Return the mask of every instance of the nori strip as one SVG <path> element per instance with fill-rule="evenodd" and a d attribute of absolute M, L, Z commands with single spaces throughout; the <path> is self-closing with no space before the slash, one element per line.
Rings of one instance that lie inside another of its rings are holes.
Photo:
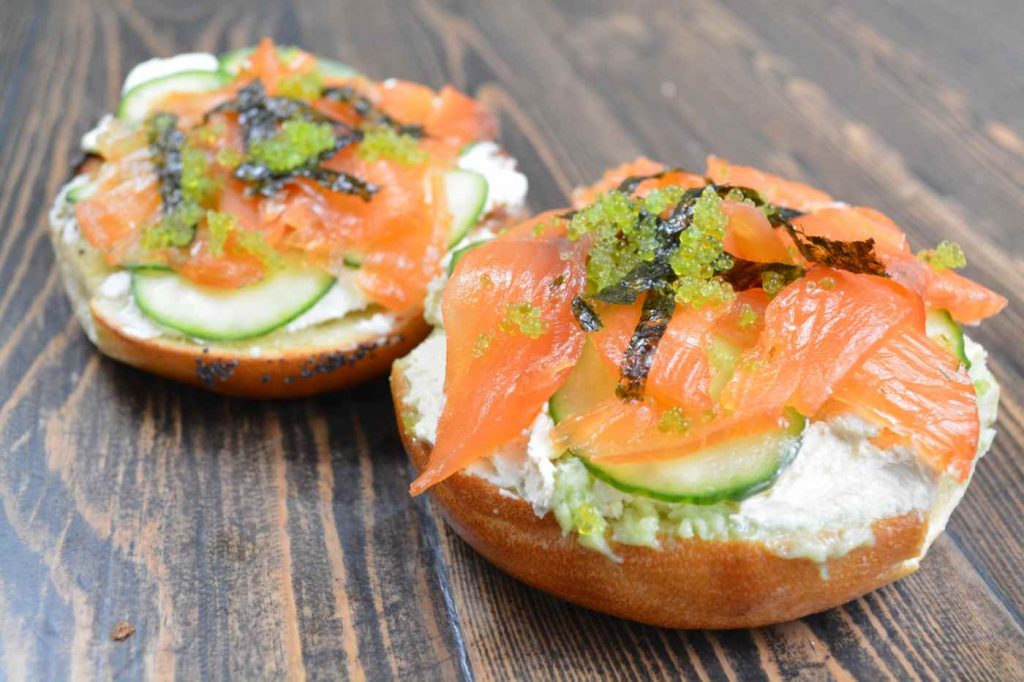
<path fill-rule="evenodd" d="M 874 239 L 851 241 L 838 241 L 819 236 L 807 235 L 791 224 L 786 222 L 786 228 L 802 254 L 807 260 L 834 268 L 856 273 L 861 273 L 887 277 L 885 266 L 874 254 Z"/>
<path fill-rule="evenodd" d="M 603 328 L 603 324 L 598 315 L 591 305 L 581 296 L 575 296 L 571 303 L 571 309 L 580 328 L 586 332 L 594 332 Z"/>
<path fill-rule="evenodd" d="M 808 235 L 792 224 L 792 220 L 803 215 L 803 212 L 769 203 L 756 191 L 749 188 L 727 185 L 712 185 L 718 194 L 724 198 L 730 191 L 736 191 L 762 209 L 773 228 L 783 227 L 792 238 L 802 256 L 809 261 L 837 269 L 886 277 L 885 265 L 874 254 L 874 240 L 846 241 L 833 240 L 825 237 Z"/>
<path fill-rule="evenodd" d="M 593 294 L 590 298 L 611 304 L 632 304 L 642 294 L 653 289 L 663 283 L 670 280 L 673 274 L 672 269 L 667 259 L 657 259 L 641 262 L 616 283 L 608 286 Z"/>
<path fill-rule="evenodd" d="M 652 290 L 646 294 L 642 308 L 641 316 L 628 345 L 620 369 L 620 377 L 616 389 L 616 396 L 625 401 L 633 401 L 642 399 L 646 382 L 658 345 L 666 330 L 675 308 L 675 301 L 672 295 L 663 291 Z"/>
<path fill-rule="evenodd" d="M 720 273 L 721 277 L 737 291 L 742 291 L 753 288 L 761 287 L 763 274 L 769 272 L 774 272 L 783 276 L 787 282 L 792 281 L 804 274 L 804 270 L 800 266 L 781 263 L 763 263 L 746 260 L 733 257 L 734 264 L 730 269 Z"/>
<path fill-rule="evenodd" d="M 342 149 L 363 139 L 363 133 L 314 109 L 304 102 L 289 98 L 268 96 L 261 82 L 257 79 L 240 90 L 235 99 L 223 103 L 206 114 L 207 119 L 213 114 L 231 112 L 238 114 L 245 148 L 249 149 L 252 143 L 274 137 L 282 123 L 296 119 L 332 125 L 336 143 L 301 167 L 285 172 L 275 172 L 265 165 L 250 161 L 243 162 L 234 171 L 235 177 L 249 184 L 252 192 L 266 197 L 273 196 L 286 184 L 298 178 L 308 178 L 333 191 L 355 195 L 368 202 L 380 188 L 349 174 L 323 168 L 320 164 Z"/>
<path fill-rule="evenodd" d="M 325 88 L 321 94 L 324 99 L 341 103 L 351 104 L 356 112 L 366 122 L 372 125 L 383 125 L 389 127 L 400 135 L 407 135 L 417 138 L 422 138 L 424 134 L 423 126 L 416 124 L 404 124 L 400 123 L 386 113 L 374 106 L 370 99 L 360 94 L 351 86 Z"/>
<path fill-rule="evenodd" d="M 673 173 L 686 173 L 683 169 L 676 167 L 666 167 L 657 173 L 646 175 L 630 176 L 626 178 L 617 186 L 616 191 L 628 194 L 633 194 L 644 181 L 661 179 L 666 175 Z"/>
<path fill-rule="evenodd" d="M 67 178 L 67 182 L 84 172 L 87 166 L 90 162 L 95 160 L 102 161 L 103 157 L 94 152 L 79 151 L 75 156 L 73 160 L 70 164 L 70 173 Z"/>
<path fill-rule="evenodd" d="M 160 182 L 160 192 L 165 214 L 169 213 L 180 206 L 183 201 L 181 182 L 183 163 L 182 151 L 185 141 L 185 135 L 177 126 L 178 118 L 175 114 L 159 113 L 150 118 L 148 135 L 158 178 Z"/>

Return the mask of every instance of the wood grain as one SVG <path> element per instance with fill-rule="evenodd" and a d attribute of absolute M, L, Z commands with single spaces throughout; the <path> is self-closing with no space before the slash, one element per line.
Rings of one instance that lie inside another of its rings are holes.
<path fill-rule="evenodd" d="M 917 3 L 718 0 L 412 2 L 75 0 L 10 0 L 0 13 L 0 369 L 0 676 L 11 679 L 120 678 L 591 679 L 610 676 L 625 679 L 1024 679 L 1024 362 L 1019 351 L 1024 332 L 1024 48 L 1019 38 L 1024 5 L 1011 1 Z M 80 136 L 112 104 L 128 67 L 144 58 L 197 49 L 220 51 L 251 43 L 264 33 L 356 65 L 370 74 L 457 85 L 482 97 L 501 116 L 504 142 L 531 177 L 531 203 L 536 210 L 563 205 L 571 186 L 595 178 L 605 166 L 643 153 L 697 169 L 709 151 L 815 182 L 839 198 L 878 207 L 902 224 L 918 248 L 948 237 L 963 242 L 972 261 L 967 274 L 1010 295 L 1008 311 L 970 334 L 991 350 L 991 366 L 1005 388 L 998 438 L 949 528 L 916 575 L 841 608 L 781 626 L 738 632 L 679 632 L 640 626 L 572 607 L 521 585 L 490 567 L 451 533 L 425 501 L 406 497 L 410 469 L 397 438 L 385 382 L 309 401 L 263 403 L 224 399 L 150 377 L 97 356 L 75 324 L 58 283 L 44 229 L 47 205 L 66 176 Z M 121 620 L 137 630 L 119 643 L 110 634 Z"/>

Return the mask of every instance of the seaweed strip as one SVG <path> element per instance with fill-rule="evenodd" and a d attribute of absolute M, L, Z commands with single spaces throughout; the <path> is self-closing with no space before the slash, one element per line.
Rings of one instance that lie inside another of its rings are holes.
<path fill-rule="evenodd" d="M 808 260 L 822 265 L 855 273 L 871 274 L 884 277 L 888 276 L 884 265 L 874 253 L 874 239 L 851 241 L 838 241 L 819 236 L 807 235 L 791 224 L 786 222 L 786 228 L 803 256 Z"/>
<path fill-rule="evenodd" d="M 874 252 L 874 240 L 844 241 L 830 239 L 825 237 L 808 235 L 797 228 L 791 221 L 805 214 L 801 211 L 772 204 L 764 200 L 760 193 L 749 188 L 729 185 L 712 185 L 718 194 L 724 198 L 730 191 L 736 191 L 759 207 L 765 209 L 765 214 L 773 228 L 782 227 L 788 232 L 803 257 L 809 261 L 830 267 L 851 272 L 887 276 L 884 264 L 878 259 Z"/>
<path fill-rule="evenodd" d="M 360 94 L 350 86 L 324 88 L 322 97 L 331 101 L 350 104 L 359 116 L 371 124 L 387 126 L 400 135 L 407 135 L 417 138 L 422 138 L 424 134 L 423 126 L 416 124 L 404 124 L 400 123 L 386 113 L 374 106 L 370 99 Z"/>
<path fill-rule="evenodd" d="M 783 275 L 788 282 L 803 275 L 804 271 L 800 266 L 781 263 L 763 263 L 746 260 L 733 257 L 734 264 L 730 269 L 720 273 L 721 277 L 737 291 L 741 291 L 762 286 L 763 274 L 773 272 Z"/>
<path fill-rule="evenodd" d="M 208 112 L 204 118 L 208 119 L 212 114 L 231 112 L 238 114 L 243 133 L 244 146 L 248 150 L 253 142 L 268 139 L 276 134 L 280 124 L 297 118 L 317 123 L 327 123 L 334 128 L 335 144 L 304 165 L 287 172 L 274 172 L 267 166 L 249 161 L 243 162 L 233 171 L 236 178 L 250 184 L 252 192 L 266 197 L 273 196 L 286 184 L 298 178 L 310 179 L 332 191 L 355 195 L 368 202 L 379 189 L 375 184 L 364 181 L 352 175 L 323 168 L 320 164 L 342 149 L 363 139 L 363 133 L 340 121 L 330 118 L 301 101 L 282 97 L 268 97 L 261 81 L 257 80 L 241 89 L 235 99 L 224 103 Z"/>
<path fill-rule="evenodd" d="M 603 324 L 599 316 L 590 304 L 581 296 L 575 296 L 571 303 L 571 309 L 576 320 L 581 329 L 586 332 L 594 332 L 603 328 Z"/>
<path fill-rule="evenodd" d="M 630 176 L 621 181 L 615 190 L 627 194 L 632 194 L 637 190 L 640 184 L 649 180 L 654 180 L 661 179 L 668 174 L 685 172 L 684 170 L 676 167 L 670 167 L 653 174 L 645 175 Z"/>
<path fill-rule="evenodd" d="M 185 135 L 177 126 L 178 117 L 172 114 L 162 113 L 152 117 L 149 122 L 149 143 L 154 152 L 154 163 L 160 184 L 160 192 L 165 215 L 181 205 L 183 201 L 181 182 L 183 163 L 182 151 L 185 141 Z"/>
<path fill-rule="evenodd" d="M 616 396 L 625 401 L 635 401 L 643 397 L 646 380 L 653 362 L 657 347 L 665 332 L 674 312 L 675 301 L 672 295 L 661 291 L 652 291 L 647 292 L 643 305 L 640 319 L 627 346 L 620 369 L 620 377 L 616 389 Z"/>
<path fill-rule="evenodd" d="M 630 304 L 636 301 L 640 295 L 661 285 L 672 277 L 672 269 L 667 259 L 657 259 L 642 262 L 636 266 L 619 281 L 602 289 L 589 297 L 592 299 L 614 304 Z"/>

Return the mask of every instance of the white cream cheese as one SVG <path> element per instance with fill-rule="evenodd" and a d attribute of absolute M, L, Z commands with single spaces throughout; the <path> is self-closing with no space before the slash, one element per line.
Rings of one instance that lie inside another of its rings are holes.
<path fill-rule="evenodd" d="M 505 154 L 496 143 L 488 141 L 478 143 L 467 149 L 458 161 L 458 167 L 479 173 L 487 180 L 488 192 L 484 209 L 485 215 L 495 208 L 501 205 L 513 210 L 522 207 L 528 190 L 528 181 L 525 175 L 518 171 L 515 159 Z"/>
<path fill-rule="evenodd" d="M 525 458 L 520 443 L 472 465 L 466 471 L 531 504 L 538 517 L 552 511 L 560 515 L 558 485 L 587 486 L 583 494 L 610 526 L 613 539 L 621 543 L 657 547 L 659 534 L 710 539 L 744 539 L 762 542 L 771 551 L 785 557 L 805 557 L 821 563 L 874 541 L 871 525 L 877 520 L 909 513 L 929 514 L 929 543 L 941 531 L 967 486 L 946 475 L 938 476 L 918 463 L 905 448 L 881 449 L 869 442 L 876 430 L 862 420 L 849 417 L 808 425 L 797 457 L 771 488 L 740 502 L 703 506 L 657 502 L 623 493 L 587 475 L 575 458 L 560 458 L 549 438 L 553 424 L 545 409 L 524 434 L 528 444 Z M 416 417 L 412 429 L 417 438 L 433 443 L 442 406 L 446 349 L 444 330 L 436 330 L 429 340 L 400 362 L 410 385 L 403 402 Z M 985 365 L 985 350 L 969 339 L 964 339 L 972 367 L 970 375 L 976 383 L 982 432 L 978 453 L 984 453 L 991 444 L 998 401 L 998 386 Z M 615 558 L 603 540 L 589 539 L 588 545 Z"/>
<path fill-rule="evenodd" d="M 349 313 L 365 309 L 370 304 L 363 292 L 356 286 L 352 276 L 346 273 L 338 277 L 329 290 L 308 310 L 284 327 L 284 331 L 293 332 L 308 328 L 326 322 L 342 318 Z"/>
<path fill-rule="evenodd" d="M 128 336 L 140 339 L 151 339 L 165 335 L 163 329 L 143 314 L 136 304 L 134 297 L 131 292 L 131 274 L 126 271 L 118 271 L 106 277 L 100 285 L 97 291 L 97 295 L 113 304 L 112 308 L 120 330 Z"/>
<path fill-rule="evenodd" d="M 467 467 L 466 472 L 485 479 L 505 491 L 514 491 L 514 496 L 530 502 L 536 514 L 541 517 L 549 511 L 555 490 L 555 467 L 553 461 L 557 455 L 551 436 L 553 423 L 545 407 L 524 434 L 526 445 L 526 461 L 523 460 L 521 444 L 494 454 L 491 458 L 477 461 Z"/>
<path fill-rule="evenodd" d="M 404 373 L 408 383 L 408 390 L 403 394 L 402 402 L 416 417 L 411 431 L 418 439 L 430 443 L 435 442 L 437 426 L 444 400 L 444 386 L 446 366 L 446 336 L 443 331 L 435 330 L 429 337 L 404 358 L 398 361 L 404 364 Z"/>

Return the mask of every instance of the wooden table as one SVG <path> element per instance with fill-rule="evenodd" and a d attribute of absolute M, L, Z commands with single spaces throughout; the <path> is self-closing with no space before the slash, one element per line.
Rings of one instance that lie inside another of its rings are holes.
<path fill-rule="evenodd" d="M 1024 178 L 1024 5 L 1014 0 L 978 2 L 757 2 L 753 0 L 557 1 L 419 2 L 211 2 L 6 0 L 0 17 L 0 523 L 0 677 L 23 678 L 178 676 L 185 679 L 258 678 L 597 678 L 1024 678 L 1024 361 L 1022 357 Z M 1011 296 L 1010 309 L 972 334 L 991 350 L 991 365 L 1004 387 L 999 437 L 952 522 L 916 575 L 836 610 L 791 623 L 752 631 L 690 633 L 643 627 L 573 607 L 521 585 L 492 568 L 447 530 L 427 501 L 405 494 L 411 471 L 398 440 L 385 381 L 313 400 L 273 403 L 229 400 L 153 378 L 98 356 L 71 317 L 45 233 L 47 206 L 67 174 L 79 137 L 115 100 L 125 71 L 139 59 L 191 50 L 219 51 L 252 43 L 264 33 L 340 59 L 374 75 L 454 84 L 481 97 L 501 116 L 504 141 L 530 176 L 533 208 L 559 207 L 573 185 L 596 178 L 605 166 L 645 153 L 698 170 L 709 151 L 814 182 L 847 201 L 878 206 L 906 228 L 918 248 L 948 237 L 964 244 L 972 261 L 967 274 Z M 136 631 L 121 642 L 111 639 L 122 620 Z"/>

